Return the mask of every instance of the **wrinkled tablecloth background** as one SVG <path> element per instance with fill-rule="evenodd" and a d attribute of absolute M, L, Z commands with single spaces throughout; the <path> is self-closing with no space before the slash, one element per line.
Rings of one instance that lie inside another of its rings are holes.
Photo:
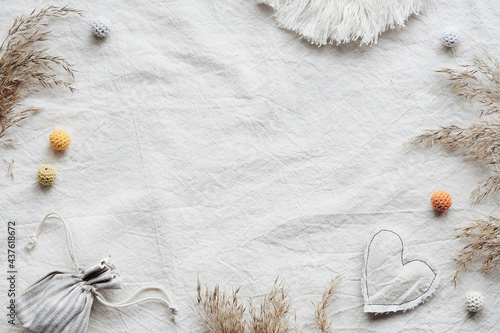
<path fill-rule="evenodd" d="M 14 182 L 7 174 L 8 164 L 1 160 L 0 197 L 4 244 L 1 251 L 7 253 L 7 220 L 17 221 L 18 293 L 50 271 L 71 266 L 61 224 L 52 221 L 44 229 L 33 252 L 24 250 L 25 243 L 45 214 L 54 211 L 65 217 L 71 226 L 79 260 L 85 266 L 109 252 L 125 282 L 123 290 L 105 292 L 109 300 L 122 301 L 138 288 L 149 284 L 166 286 L 175 297 L 179 312 L 176 326 L 171 323 L 162 304 L 148 303 L 118 310 L 95 304 L 88 332 L 202 332 L 196 301 L 196 278 L 213 288 L 218 283 L 227 293 L 241 285 L 240 295 L 258 304 L 278 276 L 285 280 L 301 330 L 314 333 L 313 307 L 333 276 L 343 274 L 330 312 L 336 332 L 497 332 L 500 328 L 499 269 L 483 275 L 474 265 L 455 290 L 451 282 L 456 267 L 452 259 L 463 244 L 453 239 L 454 229 L 489 215 L 499 216 L 497 195 L 479 205 L 471 205 L 470 192 L 489 175 L 489 170 L 468 159 L 439 148 L 406 148 L 402 145 L 424 130 L 451 124 L 467 126 L 479 118 L 479 105 L 462 101 L 452 91 L 445 76 L 434 70 L 470 62 L 474 53 L 485 49 L 500 56 L 500 3 L 493 1 L 431 1 L 422 15 L 410 19 L 405 28 L 385 33 L 373 48 L 355 45 L 317 47 L 278 27 L 269 8 L 251 1 L 150 1 L 128 0 L 120 1 L 69 1 L 69 5 L 86 10 L 86 18 L 68 17 L 53 25 L 54 37 L 45 45 L 74 64 L 77 70 L 74 95 L 62 88 L 43 90 L 27 99 L 24 104 L 44 107 L 42 111 L 9 130 L 7 137 L 17 141 L 0 147 L 2 158 L 13 163 Z M 360 282 L 364 251 L 368 238 L 381 227 L 399 231 L 409 252 L 433 258 L 442 272 L 442 281 L 435 295 L 426 304 L 402 314 L 374 316 L 364 313 Z M 43 1 L 10 1 L 2 5 L 1 33 L 2 40 L 15 17 L 49 4 Z M 473 317 L 463 307 L 466 291 L 478 290 L 487 296 L 486 309 Z M 52 150 L 48 141 L 49 134 L 59 127 L 71 133 L 72 145 L 63 154 Z M 55 186 L 44 188 L 36 182 L 36 169 L 45 162 L 55 166 L 60 174 Z M 453 207 L 440 216 L 430 207 L 430 195 L 437 190 L 446 190 L 453 196 Z M 463 42 L 453 50 L 444 48 L 439 38 L 444 26 L 457 25 L 463 33 Z M 110 37 L 99 41 L 91 35 L 90 22 L 97 16 L 107 16 L 114 26 Z M 21 328 L 12 328 L 2 315 L 0 332 L 23 332 Z M 6 278 L 0 279 L 3 312 L 7 305 Z M 6 274 L 7 264 L 3 261 L 2 276 Z"/>

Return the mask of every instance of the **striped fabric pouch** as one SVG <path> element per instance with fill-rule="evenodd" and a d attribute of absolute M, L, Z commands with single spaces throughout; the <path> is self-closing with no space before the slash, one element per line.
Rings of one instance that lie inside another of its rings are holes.
<path fill-rule="evenodd" d="M 76 260 L 74 253 L 72 238 L 66 223 L 59 215 L 51 213 L 47 215 L 31 238 L 28 246 L 30 250 L 36 243 L 36 238 L 46 220 L 50 218 L 57 218 L 63 222 L 65 227 L 69 253 L 76 267 L 74 270 L 59 270 L 50 273 L 25 290 L 17 300 L 17 307 L 16 316 L 25 328 L 34 333 L 85 333 L 88 327 L 91 309 L 95 299 L 105 305 L 118 308 L 132 305 L 148 301 L 158 301 L 164 303 L 169 308 L 172 322 L 177 311 L 172 307 L 169 295 L 162 287 L 146 287 L 139 290 L 128 299 L 120 303 L 109 303 L 99 291 L 106 289 L 122 289 L 121 279 L 116 272 L 110 255 L 95 263 L 84 268 L 80 268 Z M 136 296 L 145 291 L 160 291 L 165 298 L 150 297 L 132 301 Z"/>
<path fill-rule="evenodd" d="M 96 292 L 103 289 L 121 289 L 121 280 L 114 272 L 114 266 L 110 263 L 112 258 L 108 257 L 79 271 L 72 270 L 64 271 L 53 271 L 28 288 L 18 300 L 17 311 L 17 316 L 21 323 L 32 332 L 86 332 L 89 322 L 90 313 Z"/>

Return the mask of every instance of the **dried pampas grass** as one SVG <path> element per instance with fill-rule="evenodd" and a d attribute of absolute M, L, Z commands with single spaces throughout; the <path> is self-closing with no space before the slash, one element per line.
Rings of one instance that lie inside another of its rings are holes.
<path fill-rule="evenodd" d="M 412 140 L 410 144 L 427 146 L 440 145 L 453 151 L 462 151 L 464 156 L 469 156 L 487 166 L 492 167 L 491 176 L 486 180 L 471 193 L 471 197 L 475 203 L 500 190 L 500 171 L 498 167 L 500 163 L 500 120 L 493 120 L 475 123 L 468 127 L 464 128 L 452 125 L 428 131 Z M 476 56 L 472 65 L 464 65 L 459 69 L 445 69 L 438 72 L 447 73 L 456 93 L 467 100 L 477 100 L 481 105 L 481 115 L 488 115 L 495 114 L 500 111 L 500 65 L 497 59 L 487 54 L 482 57 Z"/>
<path fill-rule="evenodd" d="M 500 65 L 498 60 L 486 52 L 482 57 L 476 55 L 473 60 L 472 64 L 460 66 L 460 69 L 444 69 L 437 72 L 447 73 L 452 83 L 453 88 L 456 93 L 467 100 L 476 100 L 482 104 L 481 115 L 489 115 L 500 111 Z"/>
<path fill-rule="evenodd" d="M 291 311 L 291 304 L 287 292 L 284 287 L 284 282 L 279 282 L 276 280 L 270 292 L 265 295 L 260 307 L 254 307 L 251 302 L 249 311 L 251 319 L 250 319 L 248 332 L 255 333 L 284 333 L 290 331 L 290 321 L 292 316 Z M 294 331 L 297 331 L 296 326 Z"/>
<path fill-rule="evenodd" d="M 292 331 L 299 332 L 298 326 L 294 314 L 292 314 L 291 302 L 283 282 L 277 279 L 272 288 L 263 298 L 259 306 L 254 306 L 251 300 L 249 301 L 248 314 L 249 319 L 245 319 L 247 310 L 241 303 L 238 298 L 239 288 L 234 291 L 231 296 L 221 293 L 217 285 L 212 292 L 207 287 L 203 292 L 199 280 L 197 286 L 197 300 L 202 311 L 200 315 L 206 328 L 213 333 L 230 333 L 234 332 L 247 333 L 287 333 Z M 338 278 L 337 276 L 323 295 L 322 302 L 316 306 L 316 311 L 315 315 L 318 328 L 320 333 L 324 333 L 331 332 L 331 322 L 328 318 L 327 311 L 336 290 Z"/>
<path fill-rule="evenodd" d="M 500 162 L 500 127 L 500 121 L 489 121 L 472 124 L 470 127 L 464 128 L 452 125 L 435 130 L 428 131 L 412 140 L 411 144 L 427 146 L 440 145 L 450 150 L 462 152 L 464 156 L 471 157 L 487 166 L 493 166 L 492 175 L 471 193 L 471 197 L 475 203 L 479 202 L 491 194 L 500 191 L 500 173 L 498 173 L 498 166 Z"/>
<path fill-rule="evenodd" d="M 464 128 L 452 125 L 429 131 L 413 139 L 410 143 L 427 146 L 440 145 L 453 151 L 460 151 L 465 156 L 471 157 L 484 165 L 492 168 L 491 175 L 470 194 L 475 204 L 490 195 L 500 191 L 500 120 L 494 120 L 478 122 Z M 469 101 L 477 100 L 481 106 L 481 115 L 496 115 L 500 110 L 500 64 L 498 60 L 487 53 L 481 57 L 476 55 L 471 65 L 464 65 L 457 69 L 444 69 L 439 71 L 447 74 L 452 83 L 454 91 L 460 96 Z M 500 264 L 500 220 L 490 216 L 488 220 L 477 220 L 467 227 L 460 229 L 456 238 L 467 242 L 466 246 L 461 250 L 455 260 L 458 265 L 454 278 L 455 286 L 461 273 L 466 270 L 476 256 L 483 256 L 484 260 L 481 269 L 485 272 Z"/>
<path fill-rule="evenodd" d="M 467 243 L 454 260 L 458 263 L 458 267 L 454 277 L 454 283 L 456 284 L 461 273 L 469 267 L 469 266 L 477 256 L 482 256 L 482 264 L 481 271 L 488 272 L 493 268 L 500 265 L 500 219 L 490 217 L 486 220 L 477 220 L 469 226 L 464 228 L 458 229 L 459 233 L 456 238 L 464 241 Z"/>
<path fill-rule="evenodd" d="M 197 288 L 197 301 L 203 312 L 202 318 L 205 326 L 210 332 L 217 333 L 230 333 L 245 332 L 245 322 L 243 318 L 245 310 L 245 307 L 238 303 L 238 295 L 239 289 L 233 292 L 231 296 L 227 296 L 225 292 L 221 294 L 218 286 L 211 292 L 206 288 L 205 292 L 202 292 L 200 282 L 198 279 Z"/>
<path fill-rule="evenodd" d="M 36 91 L 37 87 L 51 88 L 60 85 L 73 90 L 70 82 L 53 73 L 54 67 L 61 67 L 70 77 L 74 78 L 73 66 L 63 58 L 56 56 L 50 55 L 46 49 L 39 49 L 38 45 L 49 37 L 51 31 L 42 31 L 49 25 L 47 20 L 73 14 L 82 15 L 81 11 L 67 7 L 61 7 L 49 6 L 37 12 L 33 11 L 30 15 L 18 17 L 9 30 L 6 38 L 0 46 L 0 139 L 4 136 L 7 129 L 25 119 L 32 113 L 41 109 L 34 107 L 29 107 L 18 110 L 21 101 L 29 92 Z"/>
<path fill-rule="evenodd" d="M 338 276 L 332 280 L 328 289 L 324 292 L 322 296 L 322 300 L 319 304 L 315 305 L 315 319 L 319 332 L 324 333 L 331 333 L 333 332 L 331 328 L 332 322 L 328 315 L 327 310 L 331 304 L 331 302 L 336 291 L 338 282 L 339 276 Z"/>

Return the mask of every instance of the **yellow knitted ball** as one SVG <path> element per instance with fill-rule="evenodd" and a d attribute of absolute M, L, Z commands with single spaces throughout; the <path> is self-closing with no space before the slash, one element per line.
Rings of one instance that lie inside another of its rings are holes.
<path fill-rule="evenodd" d="M 55 181 L 57 177 L 56 169 L 52 166 L 47 164 L 41 166 L 38 170 L 37 175 L 38 180 L 42 185 L 47 186 L 52 185 Z"/>
<path fill-rule="evenodd" d="M 71 139 L 69 135 L 66 131 L 62 130 L 58 129 L 60 130 L 56 130 L 50 134 L 49 140 L 52 147 L 57 150 L 65 150 L 70 145 Z"/>

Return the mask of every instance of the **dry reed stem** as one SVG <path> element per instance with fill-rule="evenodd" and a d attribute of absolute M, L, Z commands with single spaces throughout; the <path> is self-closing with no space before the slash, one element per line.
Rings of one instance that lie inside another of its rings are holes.
<path fill-rule="evenodd" d="M 49 38 L 51 31 L 41 31 L 49 25 L 48 19 L 61 17 L 71 14 L 83 15 L 81 11 L 67 7 L 49 6 L 37 12 L 33 11 L 30 15 L 16 18 L 5 39 L 0 46 L 0 139 L 4 136 L 8 128 L 19 123 L 32 113 L 41 109 L 34 107 L 29 107 L 16 111 L 19 107 L 21 101 L 30 92 L 36 91 L 37 87 L 50 88 L 57 86 L 64 86 L 74 91 L 70 82 L 53 73 L 55 66 L 63 68 L 70 77 L 74 79 L 74 72 L 73 67 L 68 61 L 61 57 L 50 55 L 46 49 L 39 49 L 38 45 Z"/>
<path fill-rule="evenodd" d="M 454 277 L 454 283 L 457 284 L 460 274 L 467 269 L 477 256 L 482 256 L 483 260 L 481 268 L 482 271 L 487 272 L 493 268 L 500 265 L 500 219 L 489 216 L 487 220 L 477 220 L 468 227 L 456 229 L 459 233 L 456 235 L 456 239 L 460 239 L 466 242 L 466 244 L 455 259 L 458 265 L 458 267 Z"/>
<path fill-rule="evenodd" d="M 327 310 L 330 305 L 331 305 L 332 299 L 336 291 L 338 282 L 339 276 L 336 276 L 331 282 L 329 287 L 323 294 L 321 303 L 316 305 L 313 303 L 315 307 L 315 319 L 319 332 L 324 333 L 331 333 L 333 332 L 331 328 L 332 322 L 328 315 Z"/>
<path fill-rule="evenodd" d="M 12 160 L 10 162 L 4 159 L 2 160 L 6 163 L 8 163 L 8 169 L 7 174 L 10 175 L 11 179 L 14 180 L 13 167 L 14 159 L 10 159 Z"/>

